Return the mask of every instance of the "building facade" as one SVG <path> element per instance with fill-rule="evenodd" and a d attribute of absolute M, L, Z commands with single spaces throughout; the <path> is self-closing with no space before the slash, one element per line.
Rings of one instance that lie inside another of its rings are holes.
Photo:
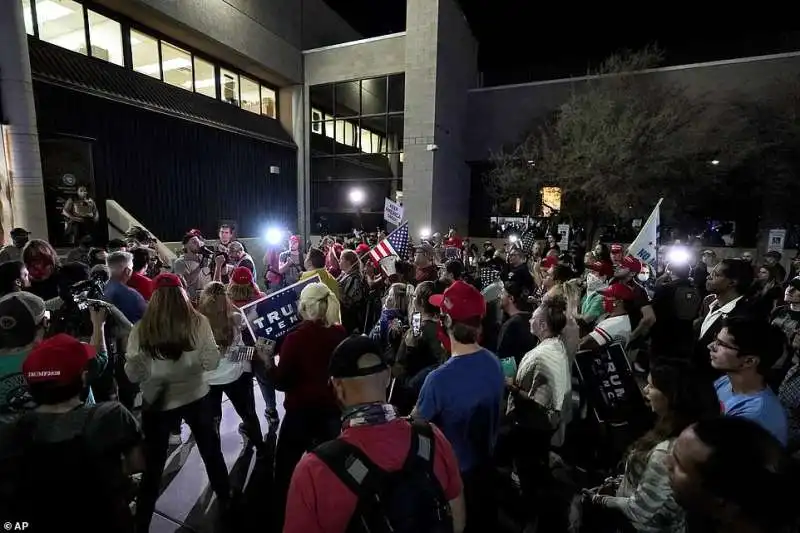
<path fill-rule="evenodd" d="M 0 221 L 5 238 L 12 227 L 22 226 L 57 243 L 63 238 L 62 206 L 83 184 L 100 205 L 113 199 L 163 240 L 176 240 L 191 227 L 211 231 L 220 220 L 236 220 L 240 235 L 251 237 L 276 224 L 306 235 L 383 227 L 384 198 L 402 202 L 414 236 L 426 230 L 445 231 L 449 225 L 468 233 L 469 221 L 494 215 L 479 182 L 491 152 L 520 139 L 534 119 L 558 107 L 583 81 L 574 79 L 492 88 L 479 88 L 476 42 L 456 0 L 407 0 L 406 32 L 365 40 L 321 0 L 11 0 L 0 3 L 0 84 L 3 154 L 0 158 Z M 784 55 L 665 69 L 654 74 L 702 91 L 760 93 L 773 79 L 800 71 L 797 55 Z"/>

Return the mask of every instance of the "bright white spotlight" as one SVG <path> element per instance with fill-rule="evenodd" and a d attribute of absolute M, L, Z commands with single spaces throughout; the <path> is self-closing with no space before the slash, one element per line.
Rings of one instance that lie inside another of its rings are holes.
<path fill-rule="evenodd" d="M 359 205 L 363 203 L 365 199 L 365 194 L 363 190 L 355 188 L 357 189 L 352 189 L 349 193 L 349 199 L 351 203 L 355 205 Z"/>
<path fill-rule="evenodd" d="M 420 237 L 423 239 L 427 239 L 431 236 L 431 232 L 430 228 L 425 227 L 420 230 Z"/>
<path fill-rule="evenodd" d="M 283 231 L 277 228 L 273 227 L 266 230 L 265 238 L 269 244 L 274 246 L 280 244 L 283 237 Z"/>
<path fill-rule="evenodd" d="M 667 255 L 667 260 L 669 264 L 674 264 L 676 265 L 689 263 L 691 259 L 691 255 L 687 249 L 683 247 L 674 247 L 670 249 Z"/>
<path fill-rule="evenodd" d="M 518 240 L 518 236 L 516 235 L 510 235 L 509 240 L 512 244 L 516 243 Z"/>
<path fill-rule="evenodd" d="M 710 161 L 711 165 L 712 165 L 716 166 L 720 164 L 720 161 L 716 159 Z"/>

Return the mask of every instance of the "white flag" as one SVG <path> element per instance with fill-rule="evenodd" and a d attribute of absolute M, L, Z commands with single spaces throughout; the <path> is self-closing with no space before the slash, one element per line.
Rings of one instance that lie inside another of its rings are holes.
<path fill-rule="evenodd" d="M 660 223 L 660 206 L 664 198 L 658 200 L 658 202 L 637 236 L 629 248 L 628 255 L 632 256 L 655 270 L 657 267 L 657 256 L 658 234 Z"/>

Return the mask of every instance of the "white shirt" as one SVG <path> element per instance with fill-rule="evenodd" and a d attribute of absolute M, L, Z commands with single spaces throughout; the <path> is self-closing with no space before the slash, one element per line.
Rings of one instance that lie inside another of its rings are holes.
<path fill-rule="evenodd" d="M 551 422 L 556 430 L 552 440 L 553 445 L 562 445 L 566 426 L 571 418 L 571 403 L 572 385 L 571 368 L 564 343 L 559 337 L 545 339 L 525 355 L 520 363 L 515 380 L 520 389 L 528 392 L 528 396 L 545 409 Z M 513 401 L 509 401 L 509 409 L 513 409 Z"/>
<path fill-rule="evenodd" d="M 237 312 L 235 315 L 235 320 L 239 329 L 235 329 L 233 341 L 228 349 L 221 359 L 219 365 L 216 369 L 204 372 L 205 378 L 210 385 L 224 385 L 232 383 L 241 377 L 245 373 L 251 373 L 251 365 L 250 361 L 231 361 L 230 356 L 238 351 L 243 344 L 242 339 L 242 328 L 246 327 L 246 320 L 243 314 Z"/>
<path fill-rule="evenodd" d="M 606 318 L 599 323 L 589 335 L 600 346 L 617 342 L 626 345 L 631 335 L 631 325 L 629 315 L 623 315 Z"/>
<path fill-rule="evenodd" d="M 714 301 L 710 306 L 708 314 L 705 317 L 701 326 L 699 338 L 702 338 L 708 330 L 720 317 L 729 313 L 733 310 L 742 297 L 740 296 L 725 304 L 724 306 L 718 307 L 718 302 Z"/>

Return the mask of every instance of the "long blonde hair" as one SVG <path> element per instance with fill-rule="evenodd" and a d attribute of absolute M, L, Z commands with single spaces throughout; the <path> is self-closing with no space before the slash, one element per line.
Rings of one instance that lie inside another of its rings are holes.
<path fill-rule="evenodd" d="M 180 358 L 183 352 L 194 350 L 199 326 L 204 317 L 192 307 L 183 287 L 164 286 L 156 289 L 153 293 L 142 318 L 137 324 L 140 347 L 153 358 L 176 360 Z"/>
<path fill-rule="evenodd" d="M 229 283 L 227 290 L 227 294 L 233 302 L 251 302 L 255 300 L 260 296 L 257 287 L 253 284 L 243 284 Z"/>
<path fill-rule="evenodd" d="M 325 284 L 321 283 L 311 283 L 304 288 L 300 294 L 298 307 L 300 315 L 306 320 L 322 322 L 327 327 L 341 323 L 340 305 L 337 298 Z"/>
<path fill-rule="evenodd" d="M 214 334 L 215 340 L 220 347 L 228 348 L 232 345 L 236 335 L 237 324 L 235 314 L 236 310 L 229 297 L 223 284 L 215 281 L 208 284 L 202 292 L 199 299 L 198 311 L 208 319 Z"/>

